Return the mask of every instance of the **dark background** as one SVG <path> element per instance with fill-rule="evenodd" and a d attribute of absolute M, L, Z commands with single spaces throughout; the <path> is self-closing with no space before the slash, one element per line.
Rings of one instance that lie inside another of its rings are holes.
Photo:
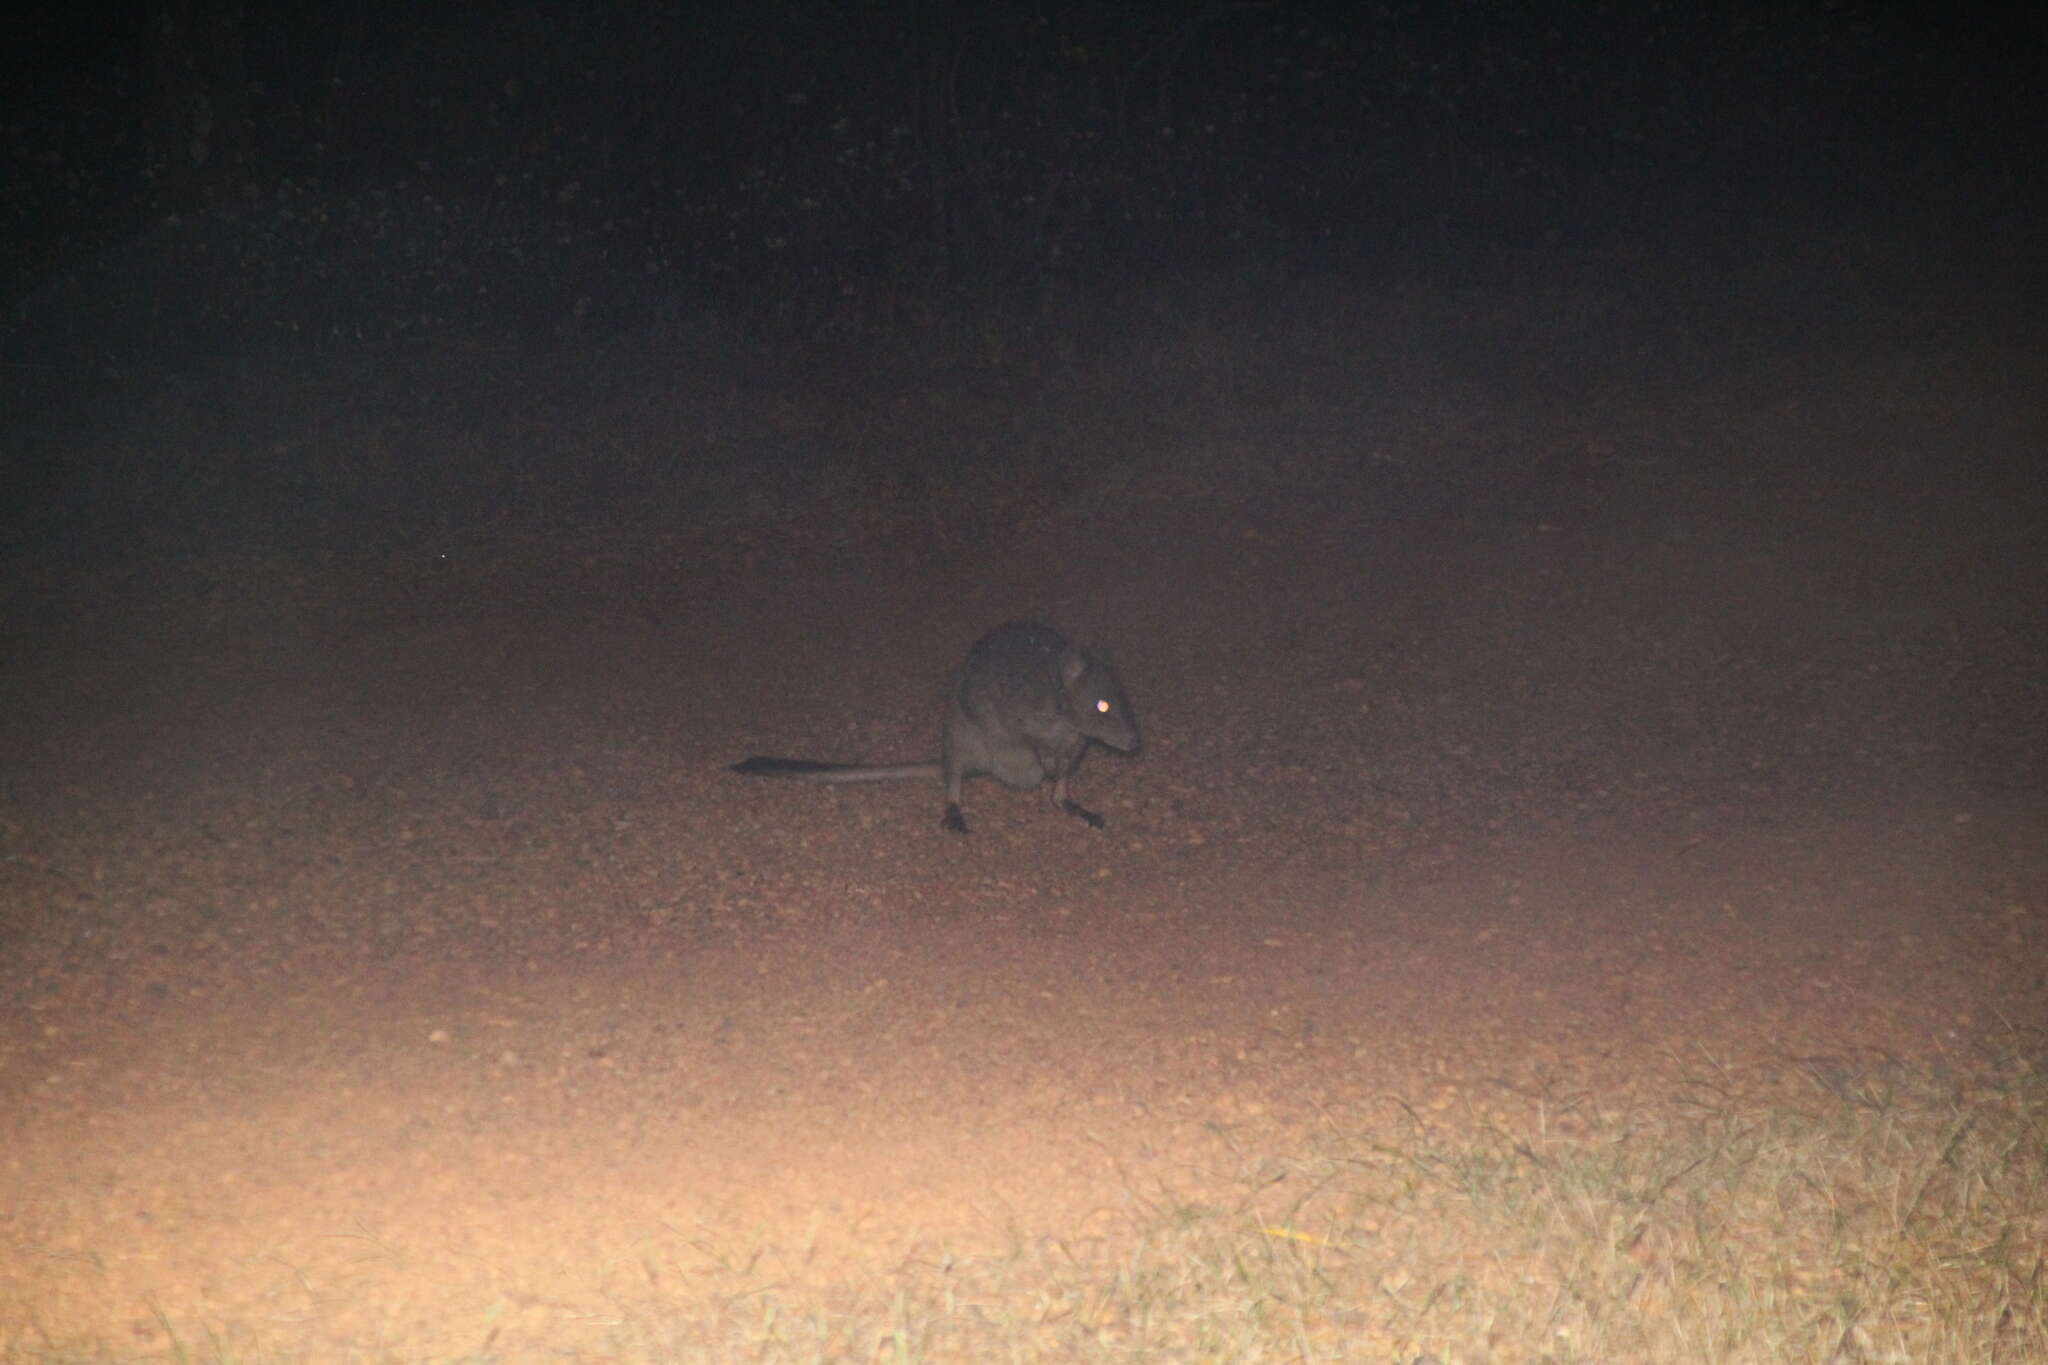
<path fill-rule="evenodd" d="M 1417 329 L 1412 348 L 1559 393 L 1590 375 L 1685 377 L 1848 330 L 2033 332 L 2040 318 L 2040 14 L 1893 4 L 1288 4 L 258 5 L 187 3 L 40 8 L 9 22 L 0 239 L 6 541 L 18 566 L 173 556 L 229 545 L 276 553 L 676 524 L 694 508 L 808 486 L 836 461 L 876 473 L 873 498 L 1025 464 L 1085 485 L 1092 458 L 1220 403 L 1278 402 L 1307 373 L 1354 386 L 1390 382 L 1349 340 L 1343 298 L 1413 297 L 1461 325 Z"/>

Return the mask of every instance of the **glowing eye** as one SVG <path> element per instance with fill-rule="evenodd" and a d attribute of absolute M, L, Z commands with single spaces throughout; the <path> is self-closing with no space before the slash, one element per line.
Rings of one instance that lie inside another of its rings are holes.
<path fill-rule="evenodd" d="M 1098 700 L 1096 706 L 1099 713 L 1106 714 L 1110 711 L 1111 707 L 1109 702 L 1105 700 Z"/>

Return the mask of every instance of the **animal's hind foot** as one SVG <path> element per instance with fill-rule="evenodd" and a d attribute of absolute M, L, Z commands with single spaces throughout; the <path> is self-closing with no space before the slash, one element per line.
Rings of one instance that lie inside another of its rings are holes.
<path fill-rule="evenodd" d="M 1092 828 L 1101 829 L 1107 827 L 1103 817 L 1070 799 L 1061 799 L 1061 808 L 1068 814 L 1084 821 Z"/>
<path fill-rule="evenodd" d="M 970 832 L 960 806 L 956 803 L 948 803 L 941 824 L 942 829 L 952 833 L 965 835 Z"/>

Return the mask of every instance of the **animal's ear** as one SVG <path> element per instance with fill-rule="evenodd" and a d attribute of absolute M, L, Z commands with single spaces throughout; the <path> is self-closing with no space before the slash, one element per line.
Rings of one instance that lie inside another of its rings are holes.
<path fill-rule="evenodd" d="M 1061 661 L 1061 674 L 1063 685 L 1070 687 L 1077 683 L 1088 670 L 1089 661 L 1080 651 L 1069 648 L 1063 655 Z"/>

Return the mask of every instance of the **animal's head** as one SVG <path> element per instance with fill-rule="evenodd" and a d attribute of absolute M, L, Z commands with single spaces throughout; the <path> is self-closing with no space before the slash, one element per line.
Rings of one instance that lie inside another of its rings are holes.
<path fill-rule="evenodd" d="M 1112 749 L 1128 753 L 1137 751 L 1141 739 L 1135 714 L 1114 672 L 1105 664 L 1080 651 L 1069 648 L 1061 660 L 1061 677 L 1069 714 L 1082 734 Z"/>

